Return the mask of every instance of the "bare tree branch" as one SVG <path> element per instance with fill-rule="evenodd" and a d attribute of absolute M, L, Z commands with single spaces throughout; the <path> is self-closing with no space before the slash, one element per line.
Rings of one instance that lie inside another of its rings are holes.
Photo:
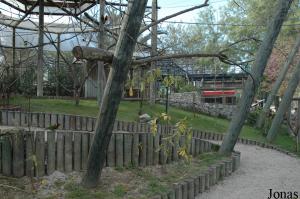
<path fill-rule="evenodd" d="M 219 53 L 196 53 L 192 54 L 174 54 L 159 56 L 152 57 L 146 58 L 139 58 L 135 60 L 133 60 L 133 64 L 142 64 L 150 62 L 163 60 L 166 59 L 177 59 L 184 58 L 201 57 L 205 58 L 212 57 L 219 58 L 219 60 L 227 59 L 227 57 L 225 54 Z"/>
<path fill-rule="evenodd" d="M 151 27 L 156 25 L 162 22 L 177 16 L 194 10 L 197 9 L 208 6 L 209 5 L 208 2 L 210 0 L 205 0 L 205 2 L 203 4 L 189 8 L 178 12 L 171 15 L 169 15 L 165 17 L 153 22 L 146 26 L 141 29 L 139 33 L 140 34 L 147 30 Z"/>

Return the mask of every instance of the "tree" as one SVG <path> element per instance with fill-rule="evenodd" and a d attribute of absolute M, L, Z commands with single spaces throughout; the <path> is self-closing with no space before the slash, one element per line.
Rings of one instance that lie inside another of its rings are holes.
<path fill-rule="evenodd" d="M 87 170 L 84 176 L 82 183 L 85 187 L 94 187 L 98 184 L 99 176 L 101 176 L 101 172 L 105 162 L 106 152 L 112 133 L 113 126 L 116 116 L 119 104 L 122 96 L 122 92 L 126 79 L 134 49 L 145 10 L 147 2 L 147 0 L 134 0 L 128 2 L 128 8 L 124 17 L 119 38 L 117 43 L 116 48 L 112 62 L 112 67 L 109 74 L 97 119 L 94 139 L 89 154 L 87 165 Z"/>
<path fill-rule="evenodd" d="M 298 53 L 300 45 L 300 36 L 298 36 L 298 38 L 293 49 L 292 50 L 289 54 L 289 55 L 280 72 L 269 94 L 266 102 L 261 113 L 260 114 L 256 125 L 259 129 L 260 128 L 263 126 L 265 118 L 275 97 L 287 73 L 290 66 L 293 61 L 296 54 Z"/>
<path fill-rule="evenodd" d="M 267 136 L 267 140 L 270 142 L 272 142 L 275 138 L 279 128 L 281 124 L 285 113 L 288 108 L 289 107 L 293 97 L 293 95 L 299 83 L 300 77 L 300 61 L 297 65 L 297 67 L 293 74 L 292 78 L 290 80 L 287 88 L 284 94 L 283 98 L 280 103 L 278 110 L 272 122 L 272 124 L 268 132 Z"/>
<path fill-rule="evenodd" d="M 263 74 L 265 68 L 275 42 L 280 31 L 282 25 L 290 7 L 293 0 L 279 0 L 275 10 L 274 11 L 274 15 L 267 28 L 267 31 L 261 44 L 257 52 L 255 61 L 252 68 L 251 73 L 251 77 L 248 77 L 244 87 L 242 96 L 239 102 L 237 109 L 239 110 L 234 115 L 230 123 L 227 134 L 220 148 L 219 152 L 222 154 L 227 154 L 231 153 L 237 141 L 239 135 L 241 131 L 243 125 L 248 115 L 250 108 L 256 92 L 261 81 Z"/>

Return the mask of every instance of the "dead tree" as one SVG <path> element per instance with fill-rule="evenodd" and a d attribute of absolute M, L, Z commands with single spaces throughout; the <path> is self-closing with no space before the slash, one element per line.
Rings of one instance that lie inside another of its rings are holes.
<path fill-rule="evenodd" d="M 261 112 L 257 121 L 256 126 L 258 128 L 262 128 L 263 125 L 265 121 L 265 118 L 268 112 L 281 85 L 287 73 L 290 66 L 293 61 L 295 56 L 299 50 L 300 44 L 300 36 L 298 36 L 298 38 L 292 50 L 289 54 L 278 76 L 267 98 L 267 100 L 263 108 L 262 112 Z"/>
<path fill-rule="evenodd" d="M 157 55 L 157 25 L 153 25 L 151 31 L 151 57 L 153 57 Z M 156 93 L 155 86 L 156 88 L 156 82 L 152 82 L 151 84 L 150 82 L 150 103 L 153 104 L 155 103 Z M 158 17 L 157 10 L 157 0 L 152 0 L 152 22 L 156 22 Z M 154 61 L 152 62 L 151 63 L 151 70 L 155 69 L 156 65 L 156 62 Z"/>
<path fill-rule="evenodd" d="M 295 91 L 299 83 L 300 79 L 300 61 L 297 65 L 297 67 L 292 76 L 288 84 L 288 86 L 281 101 L 277 112 L 272 122 L 271 128 L 269 130 L 267 136 L 267 140 L 270 142 L 272 142 L 275 138 L 277 134 L 279 128 L 282 122 L 284 115 L 286 112 L 286 111 L 290 105 Z"/>
<path fill-rule="evenodd" d="M 258 87 L 261 81 L 268 59 L 272 51 L 274 44 L 281 29 L 281 27 L 287 14 L 291 4 L 294 0 L 279 0 L 274 12 L 275 14 L 269 24 L 265 35 L 263 40 L 257 53 L 256 58 L 251 71 L 251 77 L 248 77 L 245 86 L 243 90 L 243 94 L 240 100 L 236 111 L 231 121 L 225 138 L 220 148 L 219 152 L 222 154 L 230 154 L 233 150 L 245 121 L 247 117 L 253 100 Z"/>
<path fill-rule="evenodd" d="M 105 160 L 108 145 L 111 138 L 114 122 L 116 117 L 119 104 L 121 100 L 123 88 L 125 83 L 131 62 L 131 60 L 141 24 L 147 3 L 147 0 L 134 0 L 129 2 L 128 7 L 122 25 L 120 34 L 112 62 L 112 67 L 109 74 L 97 119 L 94 139 L 89 154 L 87 165 L 87 170 L 84 176 L 82 183 L 85 187 L 93 187 L 97 186 Z"/>
<path fill-rule="evenodd" d="M 106 82 L 106 76 L 105 72 L 104 63 L 101 61 L 99 61 L 98 64 L 97 76 L 98 82 L 97 95 L 98 105 L 100 106 L 104 91 Z M 99 24 L 98 43 L 98 47 L 100 48 L 104 48 L 104 44 L 105 34 L 104 27 L 105 19 L 104 21 L 105 4 L 105 0 L 100 0 L 100 17 Z"/>

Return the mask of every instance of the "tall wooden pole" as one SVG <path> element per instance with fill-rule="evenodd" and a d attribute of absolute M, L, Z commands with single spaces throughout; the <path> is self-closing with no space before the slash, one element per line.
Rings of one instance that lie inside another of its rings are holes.
<path fill-rule="evenodd" d="M 44 39 L 43 35 L 44 29 L 44 0 L 39 0 L 39 29 L 38 34 L 39 32 L 38 39 L 38 51 L 37 70 L 37 96 L 43 96 L 43 49 Z"/>
<path fill-rule="evenodd" d="M 135 48 L 136 42 L 147 3 L 147 0 L 132 0 L 127 2 L 129 5 L 123 20 L 120 35 L 116 47 L 112 64 L 101 105 L 97 118 L 95 129 L 95 135 L 89 153 L 87 165 L 87 170 L 83 179 L 83 185 L 87 187 L 93 187 L 97 186 L 105 160 L 108 146 L 111 138 L 114 124 L 122 94 L 123 89 L 125 84 L 131 63 L 132 56 Z"/>
<path fill-rule="evenodd" d="M 13 46 L 12 53 L 12 61 L 13 73 L 13 77 L 16 78 L 16 29 L 14 26 L 13 30 L 12 39 L 12 48 Z"/>
<path fill-rule="evenodd" d="M 100 107 L 102 99 L 106 83 L 106 76 L 105 74 L 104 63 L 101 61 L 98 62 L 97 79 L 97 83 L 98 87 L 97 88 L 97 98 L 98 104 Z M 98 43 L 98 47 L 102 49 L 103 47 L 104 49 L 105 30 L 104 32 L 105 15 L 104 17 L 105 11 L 105 0 L 99 0 L 100 12 L 99 17 L 100 15 L 99 22 L 99 26 Z"/>
<path fill-rule="evenodd" d="M 300 130 L 300 100 L 297 100 L 297 104 L 298 106 L 297 111 L 297 115 L 296 130 L 296 152 L 300 151 L 299 150 L 299 146 Z"/>
<path fill-rule="evenodd" d="M 151 29 L 151 57 L 153 57 L 157 55 L 157 25 L 153 25 Z M 156 95 L 156 83 L 155 81 L 151 83 L 150 84 L 150 103 L 153 104 L 155 103 Z M 152 22 L 158 21 L 157 20 L 158 16 L 157 9 L 157 0 L 152 0 Z M 154 70 L 156 67 L 156 62 L 154 61 L 152 62 L 151 63 L 151 70 Z"/>
<path fill-rule="evenodd" d="M 60 78 L 59 80 L 60 64 L 60 53 L 61 39 L 61 35 L 59 32 L 57 35 L 57 49 L 56 64 L 55 74 L 56 76 L 56 96 L 59 96 L 60 92 L 59 94 L 59 82 Z"/>
<path fill-rule="evenodd" d="M 268 25 L 264 38 L 256 54 L 256 58 L 252 68 L 251 72 L 253 79 L 249 76 L 246 82 L 241 99 L 239 101 L 238 108 L 233 117 L 230 123 L 225 139 L 224 139 L 220 148 L 220 154 L 230 154 L 233 150 L 248 114 L 256 92 L 263 76 L 264 71 L 268 60 L 272 51 L 275 42 L 281 29 L 281 27 L 287 14 L 293 0 L 279 0 L 273 12 L 274 14 L 272 19 Z"/>
<path fill-rule="evenodd" d="M 275 116 L 272 122 L 272 124 L 268 132 L 267 139 L 270 142 L 274 141 L 275 138 L 278 132 L 280 126 L 283 120 L 284 115 L 291 104 L 293 96 L 298 85 L 300 81 L 300 61 L 299 61 L 295 70 L 290 80 L 289 81 L 288 86 L 285 90 L 285 92 Z"/>
<path fill-rule="evenodd" d="M 300 44 L 300 35 L 298 35 L 298 37 L 293 49 L 292 50 L 289 54 L 273 86 L 268 96 L 265 104 L 262 111 L 259 116 L 256 126 L 258 128 L 262 128 L 263 124 L 264 124 L 265 118 L 270 109 L 271 106 L 282 83 L 287 73 L 290 66 L 299 50 Z"/>

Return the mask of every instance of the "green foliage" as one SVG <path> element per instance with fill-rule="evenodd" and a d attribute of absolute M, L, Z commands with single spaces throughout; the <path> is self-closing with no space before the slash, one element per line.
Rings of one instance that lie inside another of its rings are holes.
<path fill-rule="evenodd" d="M 189 153 L 188 150 L 190 146 L 192 138 L 192 132 L 190 127 L 188 127 L 188 122 L 186 117 L 183 119 L 181 119 L 176 123 L 174 128 L 171 134 L 167 135 L 162 135 L 162 140 L 158 150 L 162 151 L 167 157 L 168 154 L 172 152 L 173 151 L 169 151 L 171 145 L 175 146 L 174 145 L 179 147 L 177 148 L 179 148 L 177 152 L 179 156 L 183 157 L 189 163 L 192 157 Z M 157 122 L 158 120 L 162 120 L 167 122 L 167 124 L 171 121 L 171 117 L 165 113 L 162 113 L 160 117 L 159 118 L 155 117 L 151 122 L 151 131 L 154 136 L 157 134 Z M 180 146 L 179 142 L 183 136 L 184 140 L 184 143 Z"/>
<path fill-rule="evenodd" d="M 31 99 L 31 110 L 34 112 L 46 112 L 61 113 L 79 115 L 96 117 L 98 112 L 98 106 L 96 100 L 82 100 L 79 106 L 74 105 L 73 101 L 69 100 L 40 99 Z M 178 108 L 170 107 L 168 115 L 171 117 L 170 124 L 174 125 L 183 118 L 187 117 L 188 126 L 194 129 L 199 129 L 205 131 L 221 133 L 226 133 L 229 124 L 229 120 L 209 116 L 202 114 L 196 114 L 195 118 L 193 112 L 191 112 L 182 110 Z M 125 121 L 138 121 L 139 104 L 136 102 L 122 101 L 120 105 L 118 110 L 117 119 Z M 276 145 L 285 149 L 291 150 L 291 146 L 295 146 L 295 141 L 290 137 L 286 136 L 287 132 L 287 128 L 282 128 L 275 141 Z M 240 137 L 265 142 L 265 138 L 262 133 L 258 130 L 248 125 L 244 125 Z M 152 118 L 157 117 L 157 113 L 161 113 L 164 112 L 165 108 L 164 106 L 159 104 L 151 105 L 146 103 L 144 106 L 144 111 L 148 113 Z M 11 104 L 24 104 L 25 98 L 21 97 L 11 98 Z M 286 140 L 282 143 L 281 140 Z"/>
<path fill-rule="evenodd" d="M 150 83 L 154 82 L 160 78 L 161 76 L 161 71 L 158 67 L 157 69 L 150 70 L 146 73 L 146 77 L 144 81 L 144 83 Z"/>
<path fill-rule="evenodd" d="M 127 191 L 126 190 L 125 186 L 121 184 L 120 184 L 116 186 L 115 187 L 113 191 L 113 194 L 118 197 L 121 198 L 123 198 Z"/>
<path fill-rule="evenodd" d="M 19 81 L 20 83 L 19 89 L 22 94 L 29 96 L 34 95 L 35 89 L 34 83 L 36 78 L 34 69 L 32 68 L 28 68 L 23 74 L 21 77 Z"/>
<path fill-rule="evenodd" d="M 253 126 L 255 125 L 261 111 L 261 108 L 255 108 L 253 112 L 253 109 L 252 112 L 251 110 L 249 114 L 246 122 L 250 125 Z"/>
<path fill-rule="evenodd" d="M 197 91 L 197 89 L 194 85 L 190 84 L 187 84 L 179 88 L 178 92 L 190 92 Z"/>
<path fill-rule="evenodd" d="M 96 199 L 111 198 L 115 198 L 112 194 L 108 192 L 98 191 L 87 189 L 83 188 L 81 185 L 73 183 L 74 182 L 69 182 L 64 185 L 64 189 L 67 191 L 66 194 L 65 198 L 68 199 L 83 199 L 81 198 L 88 199 Z"/>

